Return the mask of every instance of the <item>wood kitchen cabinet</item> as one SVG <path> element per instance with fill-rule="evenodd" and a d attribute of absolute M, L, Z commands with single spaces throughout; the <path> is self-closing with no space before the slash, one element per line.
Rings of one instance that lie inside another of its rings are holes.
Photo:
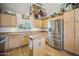
<path fill-rule="evenodd" d="M 64 49 L 70 52 L 73 52 L 74 50 L 74 24 L 72 23 L 64 23 Z"/>
<path fill-rule="evenodd" d="M 43 27 L 46 28 L 48 27 L 48 19 L 44 19 L 46 20 L 43 20 Z"/>
<path fill-rule="evenodd" d="M 74 27 L 75 29 L 74 24 L 74 10 L 67 12 L 64 14 L 64 49 L 70 52 L 74 52 Z"/>
<path fill-rule="evenodd" d="M 39 24 L 39 20 L 34 20 L 35 29 L 36 27 L 37 29 L 40 25 Z"/>
<path fill-rule="evenodd" d="M 13 49 L 19 47 L 26 45 L 28 45 L 29 44 L 28 39 L 28 37 L 23 35 L 19 36 L 21 35 L 17 34 L 9 33 L 11 34 L 6 34 L 5 45 L 5 50 Z"/>
<path fill-rule="evenodd" d="M 64 21 L 65 23 L 68 22 L 66 23 L 73 22 L 74 22 L 74 10 L 70 11 L 69 11 L 65 13 L 64 14 Z"/>
<path fill-rule="evenodd" d="M 8 50 L 9 48 L 9 40 L 7 35 L 5 38 L 5 50 Z"/>
<path fill-rule="evenodd" d="M 46 20 L 34 20 L 35 28 L 47 28 L 48 26 L 48 19 L 44 19 Z"/>
<path fill-rule="evenodd" d="M 29 45 L 29 37 L 28 36 L 24 36 L 22 41 L 22 45 Z"/>
<path fill-rule="evenodd" d="M 17 25 L 17 23 L 16 16 L 10 15 L 10 17 L 9 15 L 10 19 L 9 23 L 10 21 L 10 27 L 16 27 Z"/>
<path fill-rule="evenodd" d="M 17 36 L 9 36 L 8 38 L 9 42 L 8 40 L 9 48 L 10 49 L 16 48 L 21 46 L 20 42 L 21 44 L 21 39 L 20 41 L 21 37 Z"/>
<path fill-rule="evenodd" d="M 79 8 L 77 9 L 75 9 L 75 48 L 74 53 L 78 54 L 79 56 Z"/>
<path fill-rule="evenodd" d="M 1 12 L 0 14 L 0 27 L 1 25 Z"/>
<path fill-rule="evenodd" d="M 41 28 L 42 26 L 42 20 L 34 20 L 35 26 L 35 28 Z"/>
<path fill-rule="evenodd" d="M 15 27 L 17 24 L 16 16 L 11 15 L 7 14 L 0 13 L 0 27 Z"/>
<path fill-rule="evenodd" d="M 1 13 L 0 16 L 0 26 L 3 27 L 8 27 L 10 25 L 9 22 L 10 21 L 9 16 L 10 15 L 6 14 Z"/>
<path fill-rule="evenodd" d="M 74 53 L 78 54 L 79 56 L 79 22 L 75 24 L 75 48 Z"/>
<path fill-rule="evenodd" d="M 79 55 L 79 8 L 76 9 L 68 12 L 67 11 L 64 15 L 64 49 L 68 51 L 76 54 Z"/>

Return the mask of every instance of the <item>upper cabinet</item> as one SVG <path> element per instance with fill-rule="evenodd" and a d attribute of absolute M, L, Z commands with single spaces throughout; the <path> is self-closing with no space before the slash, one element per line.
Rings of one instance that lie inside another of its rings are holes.
<path fill-rule="evenodd" d="M 70 11 L 69 11 L 65 13 L 64 14 L 64 21 L 65 23 L 70 22 L 74 22 L 74 10 Z"/>
<path fill-rule="evenodd" d="M 11 15 L 7 14 L 0 13 L 0 27 L 16 27 L 17 23 L 16 16 Z"/>
<path fill-rule="evenodd" d="M 11 27 L 15 27 L 17 25 L 17 21 L 16 16 L 11 15 L 9 16 L 10 18 L 10 25 Z"/>
<path fill-rule="evenodd" d="M 3 27 L 8 27 L 9 25 L 9 20 L 10 22 L 9 15 L 7 14 L 2 14 L 1 12 L 0 17 L 0 26 Z"/>
<path fill-rule="evenodd" d="M 43 20 L 43 27 L 46 28 L 48 27 L 48 19 L 44 19 L 46 20 Z"/>
<path fill-rule="evenodd" d="M 35 25 L 35 28 L 41 28 L 42 26 L 42 20 L 35 20 L 33 21 Z"/>

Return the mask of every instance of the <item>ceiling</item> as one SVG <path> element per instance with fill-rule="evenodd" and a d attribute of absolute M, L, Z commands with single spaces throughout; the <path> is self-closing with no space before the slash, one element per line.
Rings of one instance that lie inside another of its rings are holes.
<path fill-rule="evenodd" d="M 8 10 L 20 13 L 24 14 L 28 14 L 26 13 L 30 12 L 30 5 L 33 3 L 2 3 L 0 4 L 0 8 L 1 8 L 5 10 Z M 51 14 L 57 10 L 58 10 L 58 8 L 63 4 L 61 3 L 45 3 L 43 4 L 45 8 L 46 9 L 48 14 Z"/>

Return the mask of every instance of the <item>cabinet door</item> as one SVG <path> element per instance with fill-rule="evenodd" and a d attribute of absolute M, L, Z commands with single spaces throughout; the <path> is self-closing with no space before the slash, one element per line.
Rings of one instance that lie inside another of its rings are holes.
<path fill-rule="evenodd" d="M 74 50 L 74 23 L 64 23 L 64 49 L 70 52 L 73 52 Z"/>
<path fill-rule="evenodd" d="M 17 25 L 17 21 L 16 16 L 14 16 L 10 15 L 10 27 L 16 27 Z"/>
<path fill-rule="evenodd" d="M 43 22 L 44 21 L 40 20 L 40 28 L 44 27 L 43 26 Z"/>
<path fill-rule="evenodd" d="M 39 54 L 39 39 L 34 39 L 33 42 L 33 54 L 34 56 L 38 56 Z"/>
<path fill-rule="evenodd" d="M 39 43 L 39 55 L 41 56 L 45 55 L 45 38 L 40 38 Z"/>
<path fill-rule="evenodd" d="M 29 37 L 25 36 L 21 39 L 22 41 L 22 45 L 28 45 L 29 43 Z"/>
<path fill-rule="evenodd" d="M 75 9 L 75 51 L 74 52 L 79 55 L 79 8 L 77 9 Z"/>
<path fill-rule="evenodd" d="M 0 27 L 1 25 L 1 12 L 0 14 Z"/>
<path fill-rule="evenodd" d="M 79 22 L 76 22 L 75 25 L 75 51 L 74 52 L 79 55 Z"/>
<path fill-rule="evenodd" d="M 9 41 L 8 36 L 6 36 L 5 41 L 5 50 L 8 50 L 9 48 Z"/>
<path fill-rule="evenodd" d="M 38 39 L 34 39 L 33 42 L 33 55 L 41 56 L 45 54 L 45 49 L 44 51 L 45 47 L 45 38 L 36 38 Z"/>
<path fill-rule="evenodd" d="M 35 22 L 35 28 L 39 28 L 40 24 L 39 20 L 34 20 Z"/>
<path fill-rule="evenodd" d="M 43 21 L 43 26 L 47 28 L 48 26 L 48 20 L 47 19 Z"/>
<path fill-rule="evenodd" d="M 65 13 L 64 14 L 64 22 L 74 22 L 74 10 L 70 11 L 69 11 Z"/>
<path fill-rule="evenodd" d="M 9 36 L 9 49 L 14 49 L 12 48 L 20 47 L 20 40 L 19 36 Z"/>
<path fill-rule="evenodd" d="M 1 14 L 1 27 L 8 27 L 9 26 L 9 22 L 10 18 L 9 20 L 9 15 L 7 14 Z"/>
<path fill-rule="evenodd" d="M 35 26 L 35 28 L 41 28 L 42 26 L 42 20 L 34 20 Z"/>

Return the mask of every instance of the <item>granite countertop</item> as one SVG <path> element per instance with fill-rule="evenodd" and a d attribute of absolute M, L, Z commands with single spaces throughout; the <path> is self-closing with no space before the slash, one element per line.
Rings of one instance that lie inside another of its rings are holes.
<path fill-rule="evenodd" d="M 37 38 L 46 38 L 47 36 L 47 32 L 31 32 L 29 35 L 29 37 L 34 39 Z"/>
<path fill-rule="evenodd" d="M 35 31 L 29 31 L 25 32 L 10 32 L 0 33 L 2 35 L 6 34 L 4 35 L 16 36 L 28 36 L 30 38 L 42 38 L 40 37 L 44 38 L 48 36 L 47 32 Z"/>

